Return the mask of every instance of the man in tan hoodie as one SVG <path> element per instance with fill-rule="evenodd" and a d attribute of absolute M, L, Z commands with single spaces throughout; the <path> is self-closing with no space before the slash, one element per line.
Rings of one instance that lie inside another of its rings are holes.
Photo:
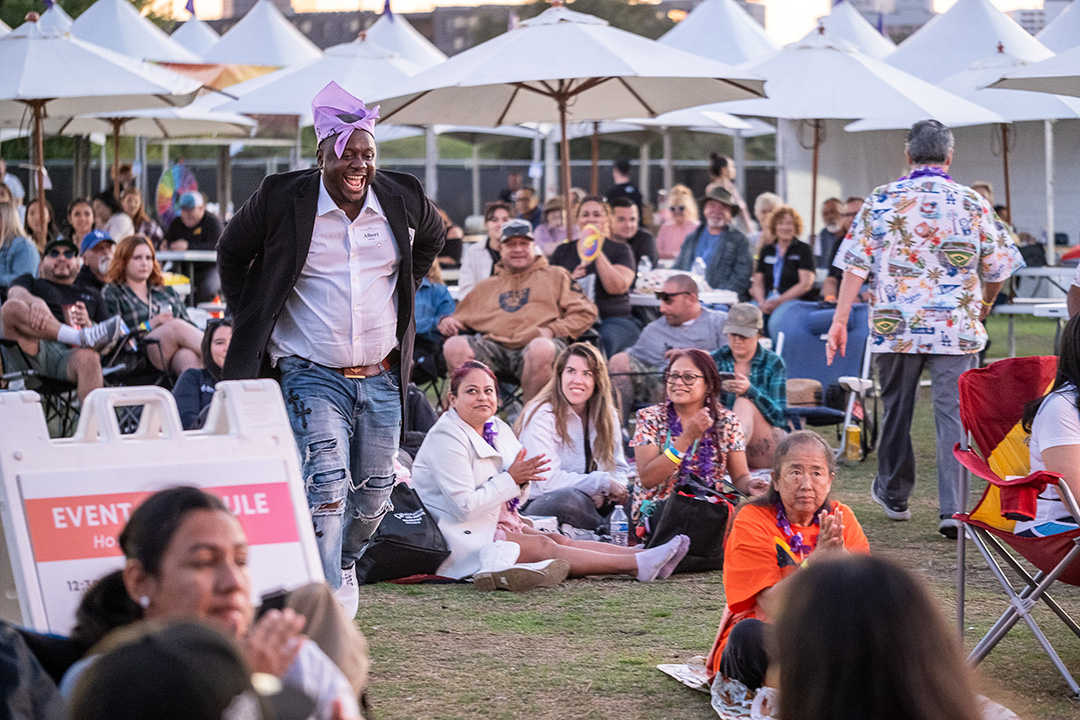
<path fill-rule="evenodd" d="M 550 380 L 555 356 L 566 344 L 589 329 L 597 319 L 597 309 L 585 296 L 579 286 L 564 269 L 549 265 L 545 257 L 536 254 L 531 222 L 515 219 L 504 223 L 500 237 L 500 259 L 493 276 L 478 283 L 458 305 L 454 313 L 439 321 L 438 328 L 445 337 L 444 354 L 450 373 L 466 361 L 477 359 L 487 364 L 497 373 L 506 373 L 520 379 L 524 399 L 528 401 Z"/>

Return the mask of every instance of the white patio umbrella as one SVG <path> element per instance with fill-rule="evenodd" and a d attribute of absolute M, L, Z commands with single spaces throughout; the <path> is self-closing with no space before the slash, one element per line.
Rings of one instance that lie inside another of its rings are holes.
<path fill-rule="evenodd" d="M 119 53 L 142 60 L 178 63 L 202 63 L 201 59 L 189 50 L 179 45 L 162 30 L 139 12 L 129 0 L 97 0 L 75 20 L 70 29 L 71 34 L 80 39 L 102 46 Z"/>
<path fill-rule="evenodd" d="M 221 37 L 219 41 L 203 54 L 203 60 L 209 63 L 285 67 L 317 58 L 322 54 L 319 48 L 282 15 L 272 0 L 258 0 L 242 19 Z"/>
<path fill-rule="evenodd" d="M 2 21 L 0 21 L 0 35 L 4 35 L 11 31 L 11 28 Z"/>
<path fill-rule="evenodd" d="M 829 14 L 820 18 L 819 23 L 829 35 L 848 41 L 865 54 L 878 59 L 882 59 L 896 50 L 896 46 L 894 42 L 877 31 L 849 0 L 841 0 L 832 6 Z"/>
<path fill-rule="evenodd" d="M 44 187 L 43 143 L 42 123 L 47 114 L 58 118 L 90 113 L 185 105 L 193 99 L 200 86 L 198 82 L 74 38 L 68 34 L 41 29 L 36 13 L 30 13 L 27 22 L 0 38 L 0 66 L 5 70 L 0 75 L 0 124 L 19 125 L 29 109 L 33 118 L 35 161 L 37 168 L 37 187 L 41 193 Z"/>
<path fill-rule="evenodd" d="M 407 124 L 427 124 L 438 122 L 495 126 L 528 122 L 558 122 L 563 129 L 562 168 L 564 199 L 570 208 L 569 144 L 565 130 L 568 120 L 598 120 L 655 115 L 702 102 L 761 96 L 762 82 L 752 74 L 684 52 L 609 26 L 606 21 L 556 5 L 500 36 L 465 51 L 403 83 L 395 97 L 371 99 L 381 103 L 383 121 Z"/>
<path fill-rule="evenodd" d="M 914 120 L 932 118 L 952 127 L 1006 121 L 1001 116 L 862 53 L 848 42 L 831 37 L 820 27 L 803 38 L 764 60 L 744 66 L 749 70 L 766 78 L 768 98 L 727 103 L 722 106 L 725 111 L 735 114 L 793 120 L 808 120 L 813 122 L 813 147 L 811 203 L 811 237 L 816 231 L 817 185 L 821 121 L 831 119 L 868 119 L 890 121 L 901 118 Z"/>
<path fill-rule="evenodd" d="M 332 80 L 349 92 L 359 98 L 369 98 L 380 92 L 384 94 L 391 92 L 403 81 L 419 72 L 422 68 L 397 54 L 376 46 L 362 35 L 353 41 L 328 48 L 321 57 L 275 71 L 229 88 L 229 93 L 236 96 L 235 100 L 226 99 L 214 105 L 217 110 L 248 114 L 268 114 L 299 115 L 301 126 L 312 125 L 311 99 Z"/>
<path fill-rule="evenodd" d="M 1080 45 L 1080 3 L 1072 1 L 1045 27 L 1036 35 L 1036 39 L 1053 52 L 1060 53 Z"/>
<path fill-rule="evenodd" d="M 940 87 L 1001 115 L 1011 123 L 1043 121 L 1047 152 L 1046 177 L 1048 204 L 1048 233 L 1051 250 L 1053 242 L 1053 189 L 1052 120 L 1080 119 L 1080 99 L 1042 93 L 1027 93 L 1017 90 L 995 89 L 987 86 L 1009 71 L 1028 66 L 1026 62 L 1006 52 L 1002 47 L 999 53 L 990 58 L 974 63 L 969 68 L 944 79 L 938 83 Z M 1006 123 L 1001 128 L 1005 202 L 1011 217 L 1012 206 L 1009 161 L 1010 141 Z M 905 128 L 918 118 L 898 119 L 893 122 L 862 120 L 847 126 L 846 130 L 855 131 Z"/>
<path fill-rule="evenodd" d="M 170 37 L 177 43 L 201 58 L 220 38 L 219 34 L 204 22 L 194 15 L 173 31 Z"/>
<path fill-rule="evenodd" d="M 385 11 L 365 32 L 370 43 L 397 54 L 424 70 L 446 61 L 446 55 L 429 41 L 402 16 L 392 13 L 387 1 Z"/>
<path fill-rule="evenodd" d="M 1007 73 L 999 80 L 991 84 L 991 88 L 1013 89 L 1080 97 L 1080 45 L 1048 59 L 1029 64 L 1025 67 Z"/>
<path fill-rule="evenodd" d="M 66 32 L 69 31 L 73 24 L 73 20 L 58 3 L 55 3 L 41 14 L 39 21 L 43 29 L 54 31 Z"/>

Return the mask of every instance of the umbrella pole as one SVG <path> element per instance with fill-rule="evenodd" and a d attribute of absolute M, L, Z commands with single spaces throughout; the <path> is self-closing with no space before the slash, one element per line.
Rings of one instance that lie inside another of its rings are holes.
<path fill-rule="evenodd" d="M 598 132 L 599 122 L 593 122 L 593 132 L 591 138 L 591 166 L 590 189 L 590 195 L 596 196 L 599 195 L 599 170 L 598 166 L 599 160 L 599 136 Z"/>
<path fill-rule="evenodd" d="M 1000 126 L 1002 135 L 1002 147 L 1004 182 L 1005 200 L 1006 210 L 1009 217 L 1009 225 L 1012 226 L 1011 209 L 1011 194 L 1009 164 L 1009 146 L 1008 127 L 1003 122 Z"/>
<path fill-rule="evenodd" d="M 571 240 L 572 234 L 570 229 L 571 219 L 571 181 L 569 143 L 566 115 L 566 99 L 560 96 L 558 99 L 561 131 L 561 165 L 564 205 L 564 227 L 567 241 Z"/>
<path fill-rule="evenodd" d="M 120 160 L 120 130 L 124 122 L 124 119 L 112 118 L 114 142 L 113 177 L 113 195 L 118 202 L 120 198 L 120 176 L 119 172 Z"/>
<path fill-rule="evenodd" d="M 37 192 L 35 197 L 45 203 L 45 184 L 43 137 L 44 100 L 33 100 L 31 104 L 33 111 L 33 137 L 35 157 L 36 188 Z M 43 247 L 48 239 L 44 236 L 44 227 L 39 227 L 34 230 L 35 242 L 39 247 Z"/>
<path fill-rule="evenodd" d="M 812 183 L 811 194 L 810 223 L 810 235 L 808 239 L 809 244 L 813 245 L 816 234 L 817 193 L 819 160 L 820 134 L 820 126 L 821 120 L 813 120 L 813 127 Z"/>

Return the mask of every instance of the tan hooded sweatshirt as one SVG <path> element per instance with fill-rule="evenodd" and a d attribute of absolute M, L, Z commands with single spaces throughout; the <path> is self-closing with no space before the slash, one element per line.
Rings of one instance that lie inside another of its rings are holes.
<path fill-rule="evenodd" d="M 540 337 L 540 328 L 548 328 L 556 338 L 577 338 L 588 330 L 597 319 L 597 308 L 585 296 L 577 282 L 563 268 L 550 266 L 544 257 L 538 256 L 528 268 L 517 274 L 510 273 L 499 263 L 495 265 L 495 275 L 478 283 L 458 305 L 453 316 L 472 330 L 493 341 L 512 349 L 524 348 L 534 338 Z"/>

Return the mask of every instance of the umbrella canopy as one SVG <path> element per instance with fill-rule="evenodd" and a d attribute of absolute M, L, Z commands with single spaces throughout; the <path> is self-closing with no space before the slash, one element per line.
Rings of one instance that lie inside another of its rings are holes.
<path fill-rule="evenodd" d="M 4 35 L 11 31 L 11 28 L 2 21 L 0 21 L 0 35 Z"/>
<path fill-rule="evenodd" d="M 769 98 L 725 103 L 722 109 L 733 114 L 813 121 L 813 157 L 811 201 L 811 236 L 816 229 L 816 190 L 821 121 L 828 119 L 857 119 L 864 118 L 911 123 L 921 119 L 933 118 L 951 127 L 1005 121 L 1001 116 L 862 53 L 848 42 L 829 36 L 822 26 L 804 38 L 769 57 L 744 67 L 767 78 L 766 90 Z"/>
<path fill-rule="evenodd" d="M 73 20 L 58 3 L 55 3 L 40 16 L 39 22 L 43 29 L 54 31 L 66 32 L 70 30 L 73 24 Z"/>
<path fill-rule="evenodd" d="M 284 67 L 315 59 L 321 55 L 320 49 L 286 19 L 271 0 L 259 0 L 249 12 L 234 26 L 221 37 L 203 56 L 204 61 L 212 63 Z"/>
<path fill-rule="evenodd" d="M 705 0 L 699 4 L 681 21 L 659 39 L 660 43 L 731 65 L 738 65 L 761 58 L 781 48 L 765 31 L 763 27 L 733 0 Z"/>
<path fill-rule="evenodd" d="M 332 80 L 356 97 L 367 98 L 394 91 L 402 81 L 420 72 L 420 67 L 396 54 L 376 46 L 362 36 L 351 42 L 328 48 L 321 57 L 259 77 L 231 87 L 228 91 L 239 99 L 215 103 L 218 110 L 250 114 L 277 114 L 300 115 L 302 125 L 311 125 L 311 99 Z"/>
<path fill-rule="evenodd" d="M 496 126 L 526 122 L 559 122 L 563 129 L 562 154 L 563 191 L 566 207 L 570 207 L 569 143 L 565 128 L 568 120 L 601 120 L 625 117 L 651 116 L 697 103 L 760 96 L 763 82 L 751 74 L 717 62 L 681 51 L 609 26 L 607 22 L 593 16 L 574 12 L 557 4 L 536 17 L 495 38 L 463 52 L 403 83 L 398 96 L 382 101 L 382 117 L 386 121 L 408 124 L 452 123 Z"/>
<path fill-rule="evenodd" d="M 895 51 L 896 47 L 892 40 L 884 36 L 874 28 L 858 10 L 847 0 L 841 0 L 831 8 L 830 14 L 822 17 L 819 21 L 829 35 L 849 42 L 866 55 L 879 59 L 883 58 Z"/>
<path fill-rule="evenodd" d="M 187 106 L 79 116 L 58 122 L 54 120 L 45 122 L 45 130 L 51 134 L 84 135 L 95 133 L 115 133 L 116 125 L 120 124 L 120 135 L 170 139 L 185 137 L 220 136 L 251 137 L 257 128 L 256 121 L 239 114 L 215 111 L 195 103 Z"/>
<path fill-rule="evenodd" d="M 27 22 L 0 38 L 0 66 L 6 70 L 0 74 L 0 124 L 19 124 L 29 108 L 33 112 L 35 161 L 37 168 L 37 188 L 44 189 L 43 142 L 42 123 L 47 111 L 54 118 L 88 113 L 183 105 L 192 101 L 200 86 L 198 82 L 72 37 L 66 33 L 42 29 L 35 13 L 31 14 Z"/>
<path fill-rule="evenodd" d="M 1052 56 L 1052 52 L 988 0 L 959 0 L 948 12 L 935 17 L 902 43 L 886 60 L 889 64 L 928 81 L 936 81 L 969 67 L 972 63 L 993 55 L 1000 42 L 1015 56 L 1030 62 L 1038 61 Z"/>
<path fill-rule="evenodd" d="M 447 59 L 445 54 L 429 41 L 403 17 L 392 13 L 387 9 L 366 32 L 368 40 L 373 44 L 398 55 L 423 69 L 427 69 L 441 63 Z"/>
<path fill-rule="evenodd" d="M 156 25 L 141 15 L 128 0 L 96 0 L 71 26 L 70 31 L 75 37 L 102 46 L 119 53 L 142 60 L 182 63 L 197 63 L 202 62 L 195 54 L 178 44 Z"/>
<path fill-rule="evenodd" d="M 1068 4 L 1036 37 L 1039 41 L 1053 52 L 1060 53 L 1080 45 L 1080 3 L 1074 1 Z"/>
<path fill-rule="evenodd" d="M 220 39 L 220 35 L 199 18 L 193 16 L 175 29 L 170 37 L 176 43 L 200 57 L 207 51 Z"/>
<path fill-rule="evenodd" d="M 1080 97 L 1080 45 L 1050 58 L 1007 73 L 989 87 L 1032 91 Z"/>

